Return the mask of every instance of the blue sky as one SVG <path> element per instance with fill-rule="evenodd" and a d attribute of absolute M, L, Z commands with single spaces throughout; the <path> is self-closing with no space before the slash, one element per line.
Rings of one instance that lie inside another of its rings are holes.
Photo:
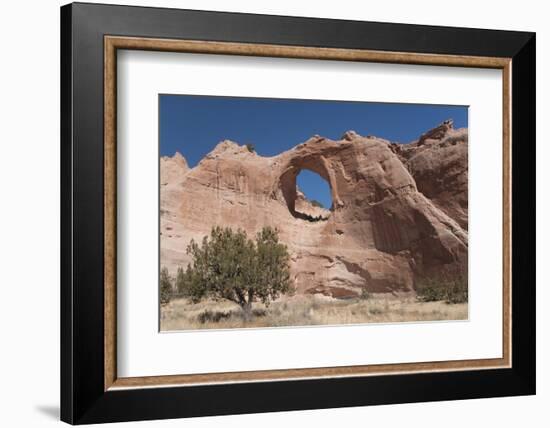
<path fill-rule="evenodd" d="M 253 144 L 258 154 L 264 156 L 273 156 L 291 148 L 316 134 L 332 139 L 339 139 L 346 130 L 353 130 L 362 135 L 371 135 L 402 143 L 408 143 L 416 139 L 423 133 L 449 118 L 453 119 L 456 128 L 468 126 L 468 109 L 464 106 L 459 106 L 358 102 L 254 98 L 175 95 L 159 95 L 159 121 L 160 155 L 173 155 L 177 150 L 186 158 L 190 166 L 194 166 L 221 141 L 227 139 L 243 144 Z M 330 208 L 330 196 L 328 184 L 314 173 L 303 171 L 298 178 L 298 185 L 310 199 L 316 199 Z"/>

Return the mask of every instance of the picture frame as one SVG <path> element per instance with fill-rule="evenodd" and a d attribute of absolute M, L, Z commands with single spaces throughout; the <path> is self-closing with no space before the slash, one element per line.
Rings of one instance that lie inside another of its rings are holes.
<path fill-rule="evenodd" d="M 535 33 L 214 12 L 74 3 L 61 7 L 61 420 L 76 424 L 356 406 L 535 394 Z M 117 151 L 117 55 L 118 50 L 131 50 L 382 63 L 502 69 L 503 215 L 502 358 L 382 364 L 134 377 L 117 376 Z"/>

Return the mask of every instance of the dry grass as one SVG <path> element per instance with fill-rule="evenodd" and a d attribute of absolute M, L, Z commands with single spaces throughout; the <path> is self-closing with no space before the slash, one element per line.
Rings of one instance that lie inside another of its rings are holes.
<path fill-rule="evenodd" d="M 414 296 L 400 297 L 383 295 L 362 299 L 337 300 L 320 296 L 298 296 L 273 302 L 268 308 L 260 304 L 254 304 L 256 315 L 248 322 L 243 319 L 240 308 L 235 304 L 228 302 L 205 301 L 194 305 L 184 298 L 175 299 L 161 309 L 161 331 L 203 329 L 251 328 L 293 326 L 351 324 L 451 320 L 464 320 L 468 318 L 467 303 L 457 304 L 447 304 L 441 301 L 433 302 L 418 302 Z M 220 320 L 212 322 L 212 318 Z"/>

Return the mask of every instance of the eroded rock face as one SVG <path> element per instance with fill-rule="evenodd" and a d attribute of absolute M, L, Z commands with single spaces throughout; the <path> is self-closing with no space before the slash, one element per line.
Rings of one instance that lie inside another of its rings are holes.
<path fill-rule="evenodd" d="M 417 141 L 407 145 L 402 145 L 400 155 L 416 182 L 418 189 L 439 208 L 456 221 L 466 230 L 468 229 L 468 134 L 467 129 L 454 130 L 451 123 L 445 123 L 437 128 L 437 138 L 433 138 L 433 134 L 427 139 L 426 134 Z"/>
<path fill-rule="evenodd" d="M 270 158 L 260 156 L 233 142 L 223 141 L 194 168 L 190 170 L 181 155 L 161 159 L 161 263 L 174 273 L 178 266 L 186 266 L 190 260 L 185 250 L 191 239 L 200 240 L 216 225 L 245 229 L 251 237 L 264 226 L 278 227 L 281 240 L 290 248 L 292 280 L 298 293 L 320 293 L 336 297 L 356 296 L 364 289 L 370 292 L 388 292 L 413 291 L 417 279 L 467 264 L 468 239 L 467 228 L 467 130 L 453 130 L 452 123 L 445 123 L 408 145 L 399 145 L 374 137 L 363 137 L 350 130 L 338 142 L 316 136 L 292 149 Z M 312 206 L 296 188 L 296 177 L 303 168 L 317 173 L 329 183 L 333 202 L 331 211 Z"/>

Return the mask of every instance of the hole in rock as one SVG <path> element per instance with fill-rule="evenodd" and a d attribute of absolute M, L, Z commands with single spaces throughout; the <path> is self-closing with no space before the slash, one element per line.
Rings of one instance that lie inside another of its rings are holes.
<path fill-rule="evenodd" d="M 332 208 L 332 201 L 331 190 L 328 182 L 318 174 L 306 169 L 302 169 L 296 177 L 296 197 L 294 206 L 295 212 L 295 216 L 313 222 L 327 220 L 330 215 L 330 211 Z"/>

